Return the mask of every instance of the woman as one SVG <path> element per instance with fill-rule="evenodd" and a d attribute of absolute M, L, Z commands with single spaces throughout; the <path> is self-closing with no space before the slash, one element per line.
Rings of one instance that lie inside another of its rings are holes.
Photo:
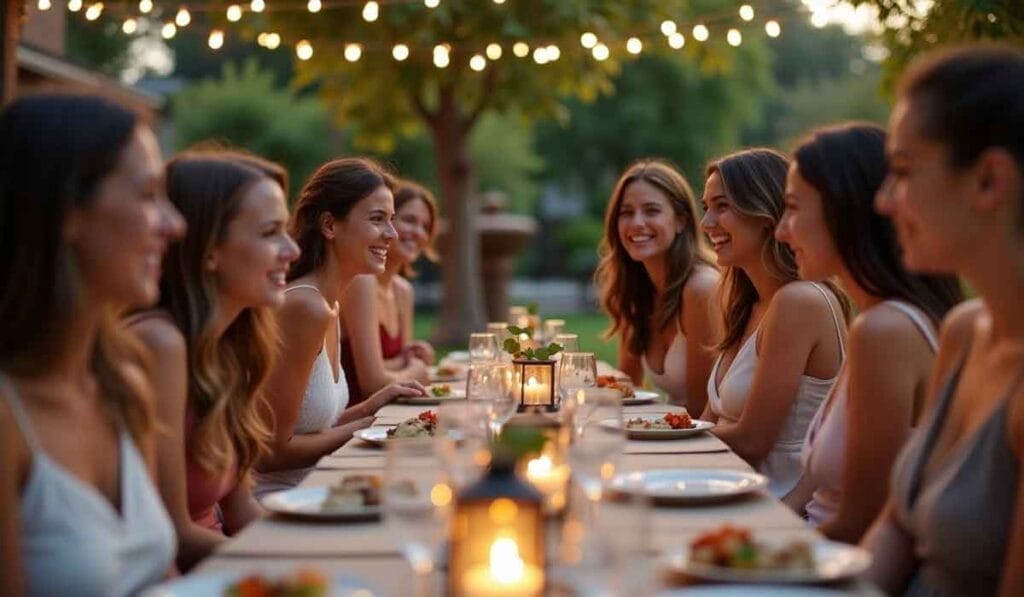
<path fill-rule="evenodd" d="M 423 387 L 416 382 L 397 383 L 386 386 L 356 406 L 348 407 L 348 390 L 344 371 L 340 364 L 340 330 L 338 301 L 354 278 L 362 274 L 381 274 L 384 270 L 389 246 L 397 235 L 391 221 L 394 214 L 391 176 L 369 159 L 355 158 L 334 160 L 320 167 L 302 189 L 289 227 L 302 253 L 289 272 L 285 301 L 277 317 L 282 338 L 282 355 L 272 372 L 266 392 L 276 424 L 269 454 L 259 464 L 257 495 L 297 485 L 319 459 L 347 442 L 356 430 L 371 424 L 373 412 L 399 396 L 423 396 Z"/>
<path fill-rule="evenodd" d="M 428 367 L 434 360 L 433 348 L 426 342 L 413 340 L 413 289 L 407 278 L 415 277 L 413 265 L 424 253 L 431 261 L 436 261 L 433 244 L 436 233 L 437 207 L 429 191 L 414 182 L 400 181 L 394 195 L 395 213 L 394 226 L 398 236 L 390 247 L 384 272 L 376 276 L 357 276 L 350 285 L 343 300 L 343 330 L 347 335 L 342 341 L 342 363 L 348 383 L 350 405 L 358 404 L 366 396 L 394 381 L 405 380 L 428 381 Z"/>
<path fill-rule="evenodd" d="M 151 479 L 153 421 L 149 382 L 144 373 L 145 358 L 118 323 L 118 312 L 157 301 L 161 259 L 168 243 L 183 234 L 184 224 L 164 195 L 161 158 L 155 136 L 133 113 L 108 101 L 89 96 L 45 95 L 15 100 L 0 116 L 0 290 L 0 553 L 0 573 L 5 591 L 38 595 L 132 595 L 164 577 L 174 563 L 174 530 Z"/>
<path fill-rule="evenodd" d="M 851 124 L 815 131 L 797 148 L 787 176 L 785 213 L 775 233 L 794 253 L 802 280 L 838 279 L 860 313 L 850 325 L 847 356 L 839 378 L 813 420 L 803 447 L 804 478 L 787 501 L 829 538 L 857 544 L 886 501 L 891 466 L 921 411 L 937 347 L 937 328 L 943 317 L 962 297 L 956 277 L 913 275 L 903 268 L 893 225 L 873 209 L 874 197 L 886 174 L 885 134 L 882 128 L 868 124 Z"/>
<path fill-rule="evenodd" d="M 903 77 L 891 117 L 887 150 L 891 173 L 876 200 L 877 208 L 893 220 L 903 251 L 903 263 L 910 271 L 952 271 L 964 277 L 982 300 L 955 309 L 944 322 L 933 387 L 934 404 L 896 462 L 889 503 L 862 542 L 874 554 L 871 577 L 886 593 L 1024 595 L 1024 338 L 1024 136 L 1024 52 L 1016 48 L 980 46 L 934 55 L 913 66 Z"/>
<path fill-rule="evenodd" d="M 726 268 L 723 285 L 724 337 L 717 346 L 718 354 L 708 382 L 708 404 L 702 417 L 716 422 L 715 434 L 769 479 L 769 491 L 781 499 L 792 490 L 801 474 L 800 449 L 809 423 L 835 380 L 844 355 L 846 299 L 829 284 L 799 282 L 792 252 L 774 238 L 774 231 L 782 215 L 788 160 L 770 149 L 750 149 L 727 156 L 709 164 L 703 201 L 706 214 L 701 223 L 713 246 L 719 266 Z"/>
<path fill-rule="evenodd" d="M 158 444 L 158 478 L 165 503 L 174 520 L 179 542 L 178 565 L 186 571 L 232 534 L 262 513 L 252 496 L 248 477 L 256 459 L 268 442 L 271 430 L 263 419 L 261 390 L 275 356 L 277 335 L 272 310 L 283 304 L 285 279 L 289 263 L 298 257 L 298 248 L 286 232 L 288 216 L 284 191 L 284 170 L 253 156 L 219 153 L 183 153 L 171 160 L 166 169 L 169 197 L 188 223 L 189 235 L 168 252 L 159 309 L 134 316 L 133 326 L 160 365 L 153 370 L 161 425 L 167 430 Z"/>
<path fill-rule="evenodd" d="M 619 335 L 620 345 L 618 367 L 638 385 L 642 383 L 645 373 L 666 393 L 672 403 L 684 406 L 692 413 L 702 412 L 706 401 L 706 386 L 712 363 L 709 347 L 716 342 L 716 330 L 710 307 L 719 279 L 703 236 L 697 231 L 697 216 L 694 195 L 685 179 L 667 163 L 655 160 L 643 160 L 634 164 L 623 173 L 616 185 L 606 210 L 604 236 L 600 249 L 601 259 L 595 275 L 600 291 L 602 305 L 613 321 L 605 337 Z"/>

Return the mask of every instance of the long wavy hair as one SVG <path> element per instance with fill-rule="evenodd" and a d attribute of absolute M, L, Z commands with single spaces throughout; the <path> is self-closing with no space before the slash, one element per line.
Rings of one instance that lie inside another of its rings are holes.
<path fill-rule="evenodd" d="M 706 178 L 718 172 L 726 196 L 734 210 L 742 216 L 763 222 L 767 231 L 761 250 L 761 263 L 774 278 L 783 282 L 798 281 L 798 270 L 793 253 L 787 245 L 777 240 L 772 232 L 778 224 L 784 211 L 784 194 L 786 177 L 789 165 L 787 158 L 777 151 L 766 148 L 752 148 L 733 153 L 713 161 L 706 167 Z M 720 287 L 724 332 L 723 338 L 716 348 L 720 353 L 736 346 L 742 341 L 755 304 L 759 299 L 755 286 L 748 275 L 740 267 L 727 267 Z M 849 318 L 851 309 L 848 297 L 830 280 L 825 284 L 840 302 L 845 320 Z"/>
<path fill-rule="evenodd" d="M 623 173 L 614 187 L 605 215 L 604 235 L 599 248 L 600 261 L 595 273 L 595 281 L 599 289 L 602 306 L 612 319 L 612 324 L 605 334 L 606 339 L 622 332 L 628 348 L 633 354 L 643 354 L 655 331 L 663 328 L 677 317 L 682 307 L 683 288 L 698 263 L 715 267 L 705 237 L 697 231 L 698 218 L 694 194 L 684 177 L 667 162 L 649 159 L 636 162 Z M 646 182 L 663 193 L 675 214 L 683 223 L 683 229 L 673 240 L 666 254 L 666 286 L 657 313 L 654 308 L 657 292 L 643 264 L 632 259 L 622 245 L 618 230 L 619 213 L 624 194 L 630 185 L 640 181 Z M 654 326 L 650 325 L 653 313 Z"/>
<path fill-rule="evenodd" d="M 874 296 L 901 299 L 921 308 L 937 326 L 948 311 L 964 298 L 956 276 L 912 275 L 903 266 L 896 231 L 890 219 L 879 214 L 874 208 L 874 198 L 888 173 L 885 152 L 885 130 L 875 125 L 864 123 L 849 123 L 842 125 L 815 130 L 798 145 L 793 155 L 800 175 L 821 194 L 824 220 L 832 240 L 848 273 L 856 284 Z"/>
<path fill-rule="evenodd" d="M 428 230 L 428 241 L 423 250 L 423 255 L 434 264 L 440 261 L 435 248 L 435 243 L 438 231 L 438 225 L 439 213 L 436 201 L 432 193 L 420 184 L 410 180 L 401 179 L 396 181 L 396 187 L 394 191 L 394 206 L 396 214 L 405 204 L 415 200 L 420 200 L 425 204 L 430 215 L 430 224 Z M 414 278 L 418 275 L 412 264 L 405 264 L 399 273 L 405 278 Z"/>
<path fill-rule="evenodd" d="M 63 240 L 63 223 L 72 209 L 88 209 L 96 199 L 97 190 L 116 167 L 141 120 L 135 113 L 110 101 L 92 96 L 47 94 L 14 100 L 0 115 L 0 255 L 0 368 L 16 375 L 33 376 L 43 374 L 62 351 L 66 332 L 81 300 L 82 286 L 73 251 Z M 117 428 L 126 428 L 142 451 L 150 451 L 154 421 L 152 398 L 125 377 L 124 364 L 129 363 L 145 368 L 149 365 L 142 346 L 125 329 L 114 306 L 104 306 L 90 355 L 90 367 L 97 380 L 100 402 L 107 417 Z"/>
<path fill-rule="evenodd" d="M 188 398 L 198 421 L 190 436 L 189 455 L 201 468 L 212 472 L 221 471 L 237 461 L 240 477 L 246 475 L 267 446 L 271 433 L 266 419 L 262 389 L 273 363 L 278 339 L 275 320 L 269 308 L 245 308 L 222 335 L 218 336 L 213 322 L 218 300 L 216 275 L 205 267 L 206 258 L 224 239 L 229 224 L 237 215 L 246 193 L 258 182 L 269 179 L 279 183 L 287 179 L 281 167 L 251 155 L 222 152 L 185 152 L 171 159 L 166 170 L 169 197 L 188 223 L 188 236 L 170 249 L 165 260 L 160 306 L 169 313 L 186 339 L 189 365 Z"/>
<path fill-rule="evenodd" d="M 326 263 L 328 244 L 321 230 L 323 216 L 328 213 L 337 219 L 344 219 L 357 203 L 383 186 L 395 190 L 395 179 L 381 165 L 371 159 L 358 157 L 337 159 L 322 165 L 311 177 L 300 192 L 290 223 L 290 233 L 301 250 L 301 256 L 292 264 L 288 274 L 289 281 L 317 270 Z"/>

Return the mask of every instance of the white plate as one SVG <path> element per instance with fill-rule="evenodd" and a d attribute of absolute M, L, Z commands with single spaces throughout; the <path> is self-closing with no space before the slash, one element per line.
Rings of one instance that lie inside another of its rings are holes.
<path fill-rule="evenodd" d="M 387 432 L 396 426 L 372 426 L 354 431 L 353 437 L 377 446 L 383 446 L 389 441 L 428 440 L 434 436 L 421 436 L 409 438 L 395 438 L 387 436 Z M 462 436 L 455 436 L 455 432 L 451 431 L 449 436 L 458 441 L 462 441 Z"/>
<path fill-rule="evenodd" d="M 721 567 L 692 562 L 689 558 L 689 547 L 682 547 L 665 553 L 662 560 L 664 565 L 668 571 L 702 579 L 729 582 L 760 583 L 820 583 L 837 581 L 853 577 L 863 572 L 870 566 L 872 559 L 870 553 L 860 547 L 822 539 L 810 544 L 815 567 L 808 569 L 748 569 Z"/>
<path fill-rule="evenodd" d="M 685 438 L 700 434 L 714 427 L 714 422 L 693 419 L 694 427 L 686 429 L 625 429 L 626 434 L 630 439 L 653 440 L 665 440 Z M 646 413 L 631 415 L 623 413 L 623 425 L 627 420 L 639 418 L 652 421 L 662 419 L 666 413 Z M 609 427 L 618 428 L 619 422 L 615 419 L 605 419 L 602 424 Z"/>
<path fill-rule="evenodd" d="M 440 397 L 429 394 L 425 396 L 413 397 L 401 397 L 394 400 L 396 404 L 419 406 L 433 406 L 454 401 L 466 400 L 465 392 L 461 390 L 453 390 L 452 395 Z"/>
<path fill-rule="evenodd" d="M 362 521 L 379 519 L 381 511 L 379 506 L 365 506 L 360 508 L 331 510 L 324 510 L 321 506 L 328 494 L 328 487 L 300 487 L 269 494 L 263 497 L 261 502 L 268 511 L 291 518 L 316 521 Z"/>
<path fill-rule="evenodd" d="M 250 574 L 260 574 L 267 578 L 274 579 L 287 575 L 274 575 L 254 568 L 249 574 L 238 572 L 213 572 L 189 574 L 150 588 L 142 593 L 142 597 L 222 597 L 229 586 Z M 355 595 L 376 595 L 366 583 L 349 576 L 327 576 L 330 587 L 328 594 L 334 597 L 349 597 Z"/>
<path fill-rule="evenodd" d="M 658 392 L 636 389 L 633 396 L 629 397 L 624 397 L 622 400 L 622 405 L 626 406 L 646 404 L 655 402 L 659 397 Z"/>
<path fill-rule="evenodd" d="M 470 353 L 467 351 L 450 351 L 442 360 L 442 362 L 456 364 L 470 364 Z"/>
<path fill-rule="evenodd" d="M 657 503 L 670 504 L 683 504 L 702 503 L 726 500 L 757 491 L 767 486 L 767 479 L 761 474 L 724 469 L 653 469 L 646 471 L 621 474 L 611 480 L 610 489 L 620 493 L 638 493 L 651 498 Z"/>

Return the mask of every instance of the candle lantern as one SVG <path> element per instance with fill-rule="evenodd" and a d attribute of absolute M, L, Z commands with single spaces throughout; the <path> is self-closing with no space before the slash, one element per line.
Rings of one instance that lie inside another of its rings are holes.
<path fill-rule="evenodd" d="M 566 503 L 566 493 L 570 472 L 567 454 L 569 439 L 569 427 L 562 424 L 553 417 L 534 412 L 516 416 L 509 420 L 504 429 L 509 430 L 519 426 L 533 428 L 544 440 L 537 451 L 528 453 L 518 462 L 518 469 L 522 477 L 531 484 L 543 495 L 544 501 L 543 511 L 547 515 L 556 515 L 564 510 Z"/>
<path fill-rule="evenodd" d="M 556 410 L 554 375 L 556 361 L 552 359 L 541 360 L 531 359 L 513 359 L 516 376 L 516 387 L 519 394 L 519 411 L 536 410 L 545 410 L 552 412 Z"/>
<path fill-rule="evenodd" d="M 533 487 L 519 480 L 514 471 L 514 460 L 496 458 L 485 477 L 458 494 L 452 525 L 449 565 L 449 594 L 458 597 L 494 596 L 539 597 L 543 593 L 545 581 L 545 540 L 541 496 Z"/>

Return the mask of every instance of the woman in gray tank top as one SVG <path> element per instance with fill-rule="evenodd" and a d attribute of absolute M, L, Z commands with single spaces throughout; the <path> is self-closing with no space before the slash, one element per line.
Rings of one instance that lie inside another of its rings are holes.
<path fill-rule="evenodd" d="M 889 144 L 890 175 L 875 201 L 879 210 L 893 218 L 902 245 L 904 265 L 914 271 L 952 271 L 962 276 L 982 298 L 954 310 L 944 321 L 933 387 L 934 403 L 919 432 L 909 442 L 893 470 L 891 500 L 862 543 L 875 554 L 871 576 L 886 592 L 919 595 L 1024 595 L 1024 488 L 1021 463 L 1024 449 L 1024 245 L 1024 50 L 991 46 L 962 49 L 933 56 L 911 68 L 901 81 L 899 98 L 891 116 Z"/>

